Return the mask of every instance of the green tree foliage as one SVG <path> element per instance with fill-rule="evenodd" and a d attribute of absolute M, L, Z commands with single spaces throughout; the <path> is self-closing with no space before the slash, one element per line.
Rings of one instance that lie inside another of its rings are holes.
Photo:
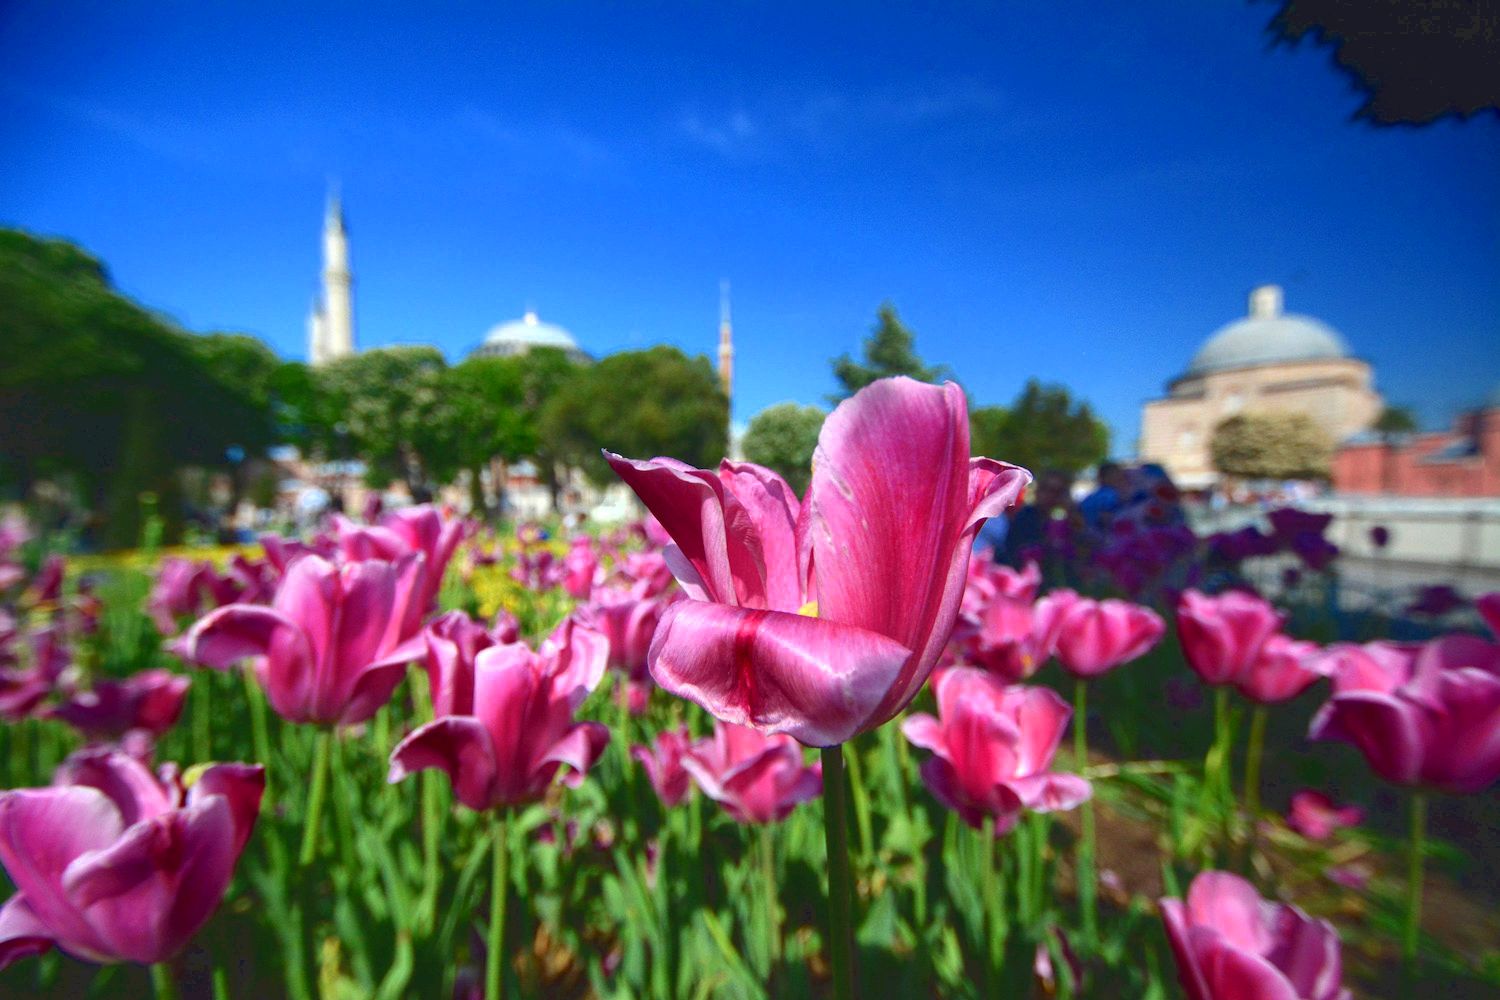
<path fill-rule="evenodd" d="M 156 492 L 168 516 L 175 514 L 176 470 L 186 465 L 221 466 L 230 447 L 258 455 L 275 437 L 269 410 L 231 372 L 217 368 L 222 342 L 204 343 L 117 293 L 98 260 L 66 241 L 40 239 L 16 230 L 0 230 L 0 312 L 4 325 L 4 359 L 0 373 L 0 467 L 21 491 L 42 477 L 73 482 L 82 501 L 102 516 L 101 542 L 124 546 L 139 537 L 140 493 Z M 239 344 L 222 352 L 250 356 Z"/>
<path fill-rule="evenodd" d="M 536 454 L 538 449 L 537 410 L 526 406 L 525 392 L 528 367 L 522 358 L 472 357 L 446 370 L 440 378 L 440 421 L 444 446 L 439 448 L 434 473 L 439 480 L 451 480 L 459 469 L 468 472 L 473 510 L 484 511 L 485 499 L 481 485 L 481 473 L 495 458 L 509 463 Z"/>
<path fill-rule="evenodd" d="M 1417 420 L 1412 410 L 1406 407 L 1389 405 L 1384 407 L 1373 428 L 1388 441 L 1400 435 L 1414 433 L 1419 429 Z"/>
<path fill-rule="evenodd" d="M 1229 418 L 1218 425 L 1209 445 L 1215 468 L 1223 474 L 1250 479 L 1327 479 L 1334 445 L 1327 434 L 1305 413 L 1246 413 Z"/>
<path fill-rule="evenodd" d="M 1049 469 L 1076 473 L 1103 460 L 1108 455 L 1109 439 L 1107 426 L 1095 416 L 1089 403 L 1074 400 L 1064 386 L 1046 385 L 1032 378 L 1009 408 L 984 407 L 971 410 L 971 452 L 1019 465 L 1036 473 Z"/>
<path fill-rule="evenodd" d="M 747 460 L 767 467 L 779 473 L 800 496 L 806 491 L 810 479 L 812 458 L 826 414 L 819 407 L 788 402 L 769 406 L 751 419 L 741 445 Z"/>
<path fill-rule="evenodd" d="M 880 307 L 875 325 L 863 345 L 863 362 L 856 361 L 846 353 L 832 361 L 833 372 L 842 390 L 830 399 L 835 403 L 849 397 L 860 389 L 881 378 L 903 375 L 925 382 L 936 382 L 949 375 L 945 366 L 928 366 L 916 353 L 914 335 L 901 321 L 893 304 L 887 302 Z"/>
<path fill-rule="evenodd" d="M 658 346 L 646 350 L 622 352 L 606 357 L 567 380 L 543 407 L 541 440 L 557 459 L 582 469 L 595 482 L 606 485 L 616 479 L 600 455 L 600 447 L 632 457 L 669 455 L 698 467 L 714 467 L 727 451 L 728 402 L 721 389 L 713 367 L 706 357 L 688 357 L 674 347 Z"/>
<path fill-rule="evenodd" d="M 446 364 L 439 350 L 425 346 L 404 346 L 370 350 L 334 360 L 313 372 L 327 405 L 342 418 L 333 428 L 332 458 L 362 457 L 368 465 L 368 478 L 373 484 L 401 478 L 416 497 L 425 494 L 459 463 L 453 453 L 452 419 L 447 419 L 443 392 Z"/>

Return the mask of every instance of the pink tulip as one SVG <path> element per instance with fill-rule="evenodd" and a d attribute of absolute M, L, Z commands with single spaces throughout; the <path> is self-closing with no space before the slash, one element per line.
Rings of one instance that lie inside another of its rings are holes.
<path fill-rule="evenodd" d="M 1028 561 L 1020 572 L 994 560 L 993 548 L 986 548 L 971 555 L 960 613 L 977 617 L 994 599 L 1003 598 L 1029 604 L 1035 600 L 1041 583 L 1041 571 L 1036 561 Z"/>
<path fill-rule="evenodd" d="M 1177 965 L 1179 980 L 1190 1000 L 1347 1000 L 1351 993 L 1343 987 L 1338 934 L 1326 920 L 1314 920 L 1296 906 L 1262 900 L 1249 882 L 1227 872 L 1211 871 L 1200 873 L 1190 885 L 1186 903 L 1169 897 L 1158 902 Z"/>
<path fill-rule="evenodd" d="M 161 668 L 139 672 L 125 679 L 99 678 L 88 688 L 74 691 L 48 714 L 67 723 L 92 740 L 117 738 L 136 729 L 158 738 L 174 725 L 180 716 L 190 684 L 188 677 Z"/>
<path fill-rule="evenodd" d="M 780 476 L 759 466 L 724 462 L 716 475 L 669 459 L 631 461 L 609 454 L 609 462 L 674 537 L 666 557 L 690 598 L 667 609 L 649 652 L 653 677 L 666 691 L 693 700 L 724 721 L 790 735 L 810 746 L 836 745 L 893 717 L 916 695 L 944 648 L 958 612 L 972 540 L 983 521 L 1010 506 L 1030 478 L 1024 470 L 987 459 L 970 459 L 965 396 L 955 384 L 936 387 L 897 377 L 876 382 L 840 405 L 822 426 L 810 487 L 802 504 Z"/>
<path fill-rule="evenodd" d="M 1013 828 L 1023 809 L 1046 813 L 1074 808 L 1091 797 L 1090 782 L 1077 775 L 1050 772 L 1049 768 L 1072 712 L 1051 689 L 1008 685 L 984 671 L 961 667 L 942 671 L 933 682 L 939 710 L 938 718 L 922 713 L 910 715 L 901 727 L 910 743 L 934 753 L 921 767 L 922 778 L 935 797 L 958 814 L 970 827 L 981 828 L 986 817 L 994 818 L 997 837 Z"/>
<path fill-rule="evenodd" d="M 1232 685 L 1248 673 L 1260 658 L 1266 639 L 1280 631 L 1284 619 L 1271 605 L 1257 597 L 1237 591 L 1230 591 L 1213 598 L 1191 588 L 1182 594 L 1177 605 L 1178 638 L 1190 666 L 1206 684 L 1215 685 Z"/>
<path fill-rule="evenodd" d="M 54 787 L 0 792 L 0 859 L 18 890 L 0 910 L 0 967 L 55 946 L 86 961 L 156 963 L 174 957 L 211 916 L 221 900 L 259 812 L 265 777 L 260 765 L 212 764 L 185 782 L 169 764 L 156 776 L 135 758 L 116 752 L 85 752 L 64 764 Z"/>
<path fill-rule="evenodd" d="M 651 746 L 637 745 L 632 747 L 632 756 L 641 764 L 664 807 L 670 808 L 680 803 L 690 791 L 690 775 L 683 765 L 685 755 L 691 750 L 691 736 L 685 726 L 675 730 L 662 730 Z"/>
<path fill-rule="evenodd" d="M 488 629 L 461 611 L 451 611 L 434 620 L 424 631 L 425 656 L 423 661 L 429 680 L 434 717 L 472 714 L 472 702 L 475 658 L 481 649 L 518 642 L 518 628 L 513 618 L 497 617 L 494 628 Z"/>
<path fill-rule="evenodd" d="M 1317 791 L 1305 790 L 1293 794 L 1288 815 L 1288 827 L 1310 840 L 1326 840 L 1338 829 L 1358 825 L 1364 818 L 1363 810 L 1355 806 L 1338 807 L 1327 795 Z"/>
<path fill-rule="evenodd" d="M 1406 609 L 1408 614 L 1439 618 L 1449 614 L 1464 606 L 1468 602 L 1453 586 L 1445 584 L 1423 586 L 1414 602 Z"/>
<path fill-rule="evenodd" d="M 1234 685 L 1246 698 L 1259 704 L 1271 704 L 1289 700 L 1304 690 L 1325 673 L 1319 661 L 1320 648 L 1316 643 L 1292 639 L 1284 634 L 1276 633 L 1268 637 L 1261 647 L 1260 654 L 1247 670 L 1235 680 Z"/>
<path fill-rule="evenodd" d="M 423 568 L 422 555 L 410 554 L 393 563 L 378 561 L 353 562 L 340 567 L 309 553 L 292 561 L 270 606 L 235 604 L 221 608 L 195 623 L 172 647 L 185 660 L 222 670 L 247 657 L 274 710 L 289 721 L 342 726 L 366 721 L 386 702 L 403 677 L 407 664 L 423 655 L 422 637 L 405 632 Z"/>
<path fill-rule="evenodd" d="M 961 615 L 954 629 L 952 646 L 960 662 L 983 668 L 1007 683 L 1019 682 L 1034 675 L 1054 654 L 1062 622 L 1061 614 L 1066 598 L 1058 598 L 1056 592 L 1032 603 L 997 594 L 977 616 Z"/>
<path fill-rule="evenodd" d="M 1500 590 L 1482 595 L 1474 600 L 1475 607 L 1489 629 L 1492 635 L 1500 640 Z"/>
<path fill-rule="evenodd" d="M 1420 786 L 1457 794 L 1480 792 L 1500 778 L 1500 647 L 1473 636 L 1449 635 L 1418 646 L 1387 643 L 1334 647 L 1328 653 L 1334 672 L 1334 694 L 1313 719 L 1310 734 L 1312 739 L 1341 741 L 1356 745 L 1378 776 L 1398 785 Z"/>
<path fill-rule="evenodd" d="M 1333 520 L 1333 515 L 1324 513 L 1311 513 L 1289 507 L 1271 510 L 1267 515 L 1273 534 L 1285 544 L 1290 544 L 1299 537 L 1323 537 Z"/>
<path fill-rule="evenodd" d="M 520 643 L 480 649 L 475 659 L 471 714 L 444 716 L 420 727 L 407 736 L 391 754 L 388 780 L 394 783 L 419 770 L 432 767 L 446 772 L 458 801 L 478 812 L 541 799 L 565 764 L 564 783 L 577 788 L 609 741 L 608 729 L 596 722 L 575 722 L 572 715 L 603 675 L 607 653 L 604 638 L 569 619 L 536 654 Z"/>
<path fill-rule="evenodd" d="M 346 558 L 359 561 L 369 560 L 394 561 L 410 553 L 421 553 L 425 560 L 425 574 L 419 586 L 413 606 L 417 618 L 436 607 L 437 596 L 451 558 L 467 527 L 462 521 L 445 517 L 431 504 L 402 509 L 386 515 L 375 526 L 361 526 L 340 517 L 334 519 L 338 543 Z"/>
<path fill-rule="evenodd" d="M 588 597 L 593 587 L 600 562 L 599 553 L 591 538 L 584 536 L 572 540 L 569 551 L 564 558 L 565 575 L 563 585 L 568 594 L 576 599 L 584 599 Z"/>
<path fill-rule="evenodd" d="M 1081 597 L 1069 590 L 1058 590 L 1047 596 L 1059 605 L 1055 655 L 1062 666 L 1075 676 L 1086 679 L 1093 678 L 1143 655 L 1158 643 L 1165 629 L 1163 620 L 1151 609 L 1137 604 L 1111 599 L 1099 601 Z"/>
<path fill-rule="evenodd" d="M 682 759 L 682 765 L 706 795 L 718 802 L 739 823 L 766 824 L 783 820 L 798 804 L 818 797 L 822 791 L 821 764 L 804 765 L 802 749 L 790 735 L 769 735 L 750 728 L 718 721 L 713 736 L 695 744 Z"/>

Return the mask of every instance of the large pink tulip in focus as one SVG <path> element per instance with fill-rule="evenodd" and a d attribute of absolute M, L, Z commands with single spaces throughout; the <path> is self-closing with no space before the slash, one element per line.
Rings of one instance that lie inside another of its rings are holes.
<path fill-rule="evenodd" d="M 390 698 L 408 663 L 421 657 L 424 647 L 420 636 L 406 631 L 423 569 L 423 556 L 411 553 L 394 562 L 366 561 L 337 566 L 309 553 L 293 559 L 269 606 L 237 604 L 221 608 L 195 623 L 173 648 L 184 660 L 223 670 L 248 656 L 273 709 L 288 721 L 345 726 L 368 720 Z"/>
<path fill-rule="evenodd" d="M 675 730 L 662 730 L 651 746 L 637 745 L 632 747 L 631 754 L 642 766 L 663 805 L 669 808 L 681 802 L 690 790 L 690 775 L 682 764 L 691 747 L 691 737 L 685 726 Z"/>
<path fill-rule="evenodd" d="M 1072 711 L 1055 693 L 1045 687 L 1009 686 L 982 670 L 961 667 L 942 671 L 933 682 L 940 716 L 918 713 L 906 718 L 901 729 L 910 743 L 933 752 L 920 771 L 930 791 L 972 827 L 981 828 L 986 817 L 994 818 L 996 836 L 1012 829 L 1024 809 L 1046 813 L 1074 808 L 1091 797 L 1090 782 L 1077 775 L 1049 771 Z"/>
<path fill-rule="evenodd" d="M 264 786 L 263 770 L 259 765 L 216 764 L 180 777 L 172 764 L 162 767 L 159 778 L 134 758 L 114 751 L 79 754 L 64 764 L 53 787 L 0 792 L 0 859 L 18 890 L 0 910 L 0 967 L 55 946 L 85 961 L 155 963 L 174 957 L 208 920 L 220 902 L 257 817 Z"/>
<path fill-rule="evenodd" d="M 1153 611 L 1141 605 L 1114 599 L 1096 600 L 1082 597 L 1069 590 L 1057 590 L 1047 596 L 1058 605 L 1056 613 L 1058 618 L 1054 655 L 1065 669 L 1076 677 L 1091 679 L 1143 655 L 1158 643 L 1165 629 L 1164 621 Z"/>
<path fill-rule="evenodd" d="M 638 462 L 607 454 L 612 466 L 673 536 L 667 556 L 690 599 L 676 603 L 665 613 L 650 650 L 651 674 L 665 690 L 697 702 L 720 720 L 790 735 L 810 746 L 833 746 L 888 720 L 908 704 L 926 680 L 951 633 L 964 587 L 970 547 L 981 523 L 1012 505 L 1030 478 L 1023 469 L 970 455 L 964 392 L 952 383 L 939 387 L 897 377 L 879 380 L 839 405 L 822 426 L 807 494 L 801 503 L 779 475 L 758 465 L 723 462 L 716 474 L 666 458 Z"/>
<path fill-rule="evenodd" d="M 1260 598 L 1237 591 L 1230 591 L 1213 598 L 1191 588 L 1182 594 L 1177 605 L 1178 638 L 1190 666 L 1207 685 L 1233 685 L 1247 674 L 1259 659 L 1267 639 L 1281 630 L 1284 619 L 1272 606 Z"/>
<path fill-rule="evenodd" d="M 783 820 L 798 804 L 818 797 L 822 791 L 822 772 L 820 763 L 804 764 L 802 748 L 788 734 L 767 735 L 757 730 L 720 721 L 715 724 L 714 735 L 695 744 L 682 759 L 682 765 L 708 797 L 718 802 L 736 820 L 743 823 L 766 824 Z"/>
<path fill-rule="evenodd" d="M 608 743 L 608 730 L 597 722 L 574 722 L 573 713 L 600 681 L 606 664 L 606 644 L 602 637 L 570 620 L 536 653 L 520 643 L 486 648 L 476 653 L 471 714 L 441 717 L 414 730 L 392 751 L 388 780 L 394 783 L 426 767 L 445 771 L 460 802 L 477 812 L 541 799 L 564 765 L 568 769 L 561 780 L 576 788 Z"/>
<path fill-rule="evenodd" d="M 464 536 L 467 527 L 462 520 L 444 517 L 433 505 L 422 505 L 399 510 L 383 516 L 377 525 L 362 526 L 341 518 L 334 518 L 339 547 L 347 559 L 394 561 L 410 553 L 420 553 L 424 556 L 425 570 L 413 607 L 417 620 L 435 607 L 447 567 L 457 546 Z"/>
<path fill-rule="evenodd" d="M 434 717 L 472 714 L 472 698 L 474 687 L 474 663 L 479 651 L 493 646 L 513 643 L 519 640 L 518 624 L 513 617 L 502 611 L 491 628 L 487 628 L 464 612 L 455 610 L 438 617 L 423 632 L 425 651 L 423 662 L 429 681 Z"/>
<path fill-rule="evenodd" d="M 1313 719 L 1310 734 L 1312 739 L 1341 741 L 1356 745 L 1378 776 L 1398 785 L 1419 786 L 1456 794 L 1480 792 L 1500 778 L 1500 647 L 1473 636 L 1449 635 L 1418 646 L 1380 642 L 1331 648 L 1328 655 L 1333 667 L 1333 695 Z"/>
<path fill-rule="evenodd" d="M 1337 931 L 1325 920 L 1314 920 L 1295 906 L 1263 900 L 1248 881 L 1223 871 L 1201 872 L 1190 885 L 1186 902 L 1171 897 L 1158 901 L 1178 970 L 1179 979 L 1189 1000 L 1347 1000 L 1351 993 L 1341 985 L 1342 971 Z"/>

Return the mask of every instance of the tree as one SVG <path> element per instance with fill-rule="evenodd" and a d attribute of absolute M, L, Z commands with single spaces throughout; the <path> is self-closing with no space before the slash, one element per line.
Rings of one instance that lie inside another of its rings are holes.
<path fill-rule="evenodd" d="M 913 334 L 900 320 L 894 305 L 888 302 L 880 307 L 875 325 L 863 345 L 864 363 L 853 360 L 846 352 L 832 362 L 834 375 L 841 385 L 841 392 L 829 398 L 835 403 L 851 396 L 860 389 L 881 378 L 903 375 L 925 382 L 935 382 L 947 376 L 948 371 L 945 366 L 930 367 L 916 354 Z"/>
<path fill-rule="evenodd" d="M 805 492 L 810 480 L 812 458 L 826 414 L 816 406 L 802 405 L 792 402 L 783 402 L 766 408 L 751 419 L 742 443 L 746 460 L 768 467 L 782 476 L 799 496 Z"/>
<path fill-rule="evenodd" d="M 1045 385 L 1031 378 L 1009 408 L 988 407 L 971 410 L 971 449 L 975 455 L 984 455 L 1022 466 L 1036 473 L 1050 469 L 1076 473 L 1103 460 L 1108 454 L 1109 439 L 1107 426 L 1095 416 L 1088 402 L 1074 401 L 1065 386 Z"/>
<path fill-rule="evenodd" d="M 1215 468 L 1223 474 L 1250 479 L 1324 479 L 1328 477 L 1333 448 L 1332 440 L 1308 415 L 1300 413 L 1246 413 L 1231 417 L 1218 425 L 1211 440 L 1210 451 Z"/>
<path fill-rule="evenodd" d="M 1283 0 L 1266 28 L 1274 43 L 1295 46 L 1309 36 L 1317 44 L 1329 47 L 1334 63 L 1366 98 L 1353 115 L 1377 125 L 1426 125 L 1452 114 L 1462 119 L 1483 111 L 1500 112 L 1500 77 L 1495 68 L 1500 62 L 1500 8 L 1492 4 L 1398 0 Z"/>
<path fill-rule="evenodd" d="M 484 513 L 486 505 L 482 483 L 482 470 L 495 458 L 510 463 L 535 454 L 538 446 L 536 411 L 525 407 L 525 367 L 520 358 L 472 357 L 445 371 L 440 379 L 445 445 L 440 451 L 444 464 L 436 473 L 441 480 L 451 479 L 458 470 L 468 471 L 472 506 L 476 513 Z"/>
<path fill-rule="evenodd" d="M 703 356 L 690 358 L 674 347 L 658 346 L 646 350 L 621 352 L 604 358 L 565 381 L 543 408 L 540 437 L 557 459 L 582 470 L 601 486 L 616 480 L 600 453 L 601 447 L 631 457 L 670 456 L 698 467 L 715 467 L 727 451 L 728 405 L 711 362 Z"/>
<path fill-rule="evenodd" d="M 1418 423 L 1412 410 L 1406 407 L 1386 405 L 1372 427 L 1389 443 L 1397 436 L 1417 432 Z"/>
<path fill-rule="evenodd" d="M 342 419 L 334 426 L 333 458 L 346 459 L 359 455 L 368 464 L 367 478 L 373 485 L 401 478 L 415 497 L 426 496 L 437 481 L 457 464 L 451 453 L 453 420 L 445 419 L 442 383 L 446 363 L 438 349 L 423 346 L 377 348 L 337 359 L 313 371 L 326 402 Z"/>

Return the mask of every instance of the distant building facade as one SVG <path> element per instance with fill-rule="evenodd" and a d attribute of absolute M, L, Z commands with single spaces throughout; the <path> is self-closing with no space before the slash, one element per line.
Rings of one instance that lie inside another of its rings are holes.
<path fill-rule="evenodd" d="M 571 360 L 579 364 L 589 363 L 592 359 L 580 347 L 570 332 L 558 325 L 542 321 L 534 310 L 529 310 L 519 319 L 499 324 L 491 328 L 483 342 L 470 353 L 470 357 L 515 357 L 526 353 L 533 348 L 553 348 L 561 351 Z"/>
<path fill-rule="evenodd" d="M 1167 396 L 1144 404 L 1139 458 L 1163 465 L 1180 487 L 1194 489 L 1210 486 L 1218 480 L 1209 449 L 1219 423 L 1240 413 L 1306 413 L 1337 443 L 1371 426 L 1382 410 L 1383 400 L 1375 390 L 1369 364 L 1352 356 L 1341 335 L 1315 318 L 1284 312 L 1282 288 L 1266 284 L 1250 292 L 1248 315 L 1217 330 L 1194 356 L 1184 373 L 1169 382 Z"/>
<path fill-rule="evenodd" d="M 1389 440 L 1375 433 L 1361 434 L 1343 444 L 1335 454 L 1332 471 L 1333 486 L 1338 493 L 1370 495 L 1378 494 L 1411 497 L 1500 497 L 1500 386 L 1496 387 L 1484 405 L 1459 416 L 1449 431 L 1394 436 Z"/>

